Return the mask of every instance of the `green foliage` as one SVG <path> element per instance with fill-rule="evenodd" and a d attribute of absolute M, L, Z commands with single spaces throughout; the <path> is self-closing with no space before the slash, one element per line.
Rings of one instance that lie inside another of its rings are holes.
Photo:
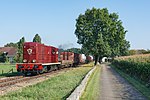
<path fill-rule="evenodd" d="M 18 45 L 17 52 L 17 56 L 13 59 L 17 60 L 15 61 L 21 63 L 23 60 L 23 45 L 25 41 L 25 39 L 26 38 L 22 37 L 17 44 Z"/>
<path fill-rule="evenodd" d="M 14 62 L 21 63 L 23 60 L 23 45 L 25 41 L 25 38 L 23 37 L 18 41 L 20 42 L 14 43 L 10 42 L 12 43 L 7 43 L 7 44 L 3 46 L 8 47 L 13 47 L 17 48 L 17 55 L 15 55 L 14 60 Z M 6 58 L 6 61 L 8 61 L 8 58 Z M 0 58 L 1 60 L 1 56 Z"/>
<path fill-rule="evenodd" d="M 11 64 L 0 64 L 0 77 L 2 77 L 15 76 L 19 74 L 18 72 L 17 74 L 16 66 Z M 10 70 L 13 70 L 13 74 L 12 72 L 8 73 Z M 3 75 L 2 73 L 3 70 Z"/>
<path fill-rule="evenodd" d="M 130 47 L 129 42 L 125 40 L 125 35 L 127 31 L 125 31 L 123 26 L 121 20 L 118 20 L 119 16 L 115 13 L 109 13 L 107 9 L 107 8 L 100 9 L 92 8 L 91 10 L 89 9 L 88 8 L 85 12 L 85 14 L 80 14 L 76 21 L 76 26 L 75 35 L 77 36 L 79 45 L 80 44 L 82 44 L 82 48 L 84 48 L 84 52 L 85 50 L 87 53 L 91 53 L 91 54 L 101 58 L 105 56 L 110 56 L 114 57 L 115 56 L 126 55 L 129 47 Z"/>
<path fill-rule="evenodd" d="M 71 48 L 64 51 L 67 51 L 77 53 L 82 54 L 82 52 L 80 48 Z"/>
<path fill-rule="evenodd" d="M 114 70 L 115 68 L 115 72 L 116 71 L 130 83 L 139 91 L 150 100 L 150 89 L 148 88 L 137 79 L 136 80 L 133 76 L 132 78 L 131 75 L 127 73 L 125 73 L 121 70 L 119 69 L 115 66 L 111 65 L 111 68 L 112 66 Z"/>
<path fill-rule="evenodd" d="M 133 55 L 137 54 L 137 51 L 135 50 L 129 50 L 129 55 Z"/>
<path fill-rule="evenodd" d="M 6 47 L 13 47 L 17 48 L 17 43 L 15 43 L 9 42 L 11 43 L 7 43 L 7 44 L 3 46 Z"/>
<path fill-rule="evenodd" d="M 150 74 L 150 62 L 149 64 L 150 60 L 150 55 L 146 55 L 146 56 L 141 55 L 139 56 L 131 56 L 123 58 L 122 56 L 122 58 L 118 58 L 113 61 L 113 64 L 119 69 L 131 76 L 135 78 L 140 80 L 142 82 L 147 86 L 150 87 L 150 76 L 149 78 Z"/>
<path fill-rule="evenodd" d="M 41 38 L 37 33 L 33 39 L 33 42 L 36 42 L 41 43 Z"/>
<path fill-rule="evenodd" d="M 7 53 L 4 53 L 0 52 L 0 62 L 4 63 L 8 62 Z"/>
<path fill-rule="evenodd" d="M 144 54 L 149 54 L 150 52 L 150 50 L 138 49 L 140 50 L 129 50 L 129 55 Z"/>
<path fill-rule="evenodd" d="M 24 88 L 22 91 L 17 91 L 4 96 L 2 96 L 1 95 L 0 100 L 17 100 L 65 100 L 68 96 L 75 88 L 75 87 L 79 85 L 79 84 L 86 74 L 91 68 L 92 67 L 77 67 L 79 68 L 74 68 L 68 71 L 65 71 L 58 74 L 48 80 L 45 81 L 41 83 L 39 83 L 35 85 Z"/>

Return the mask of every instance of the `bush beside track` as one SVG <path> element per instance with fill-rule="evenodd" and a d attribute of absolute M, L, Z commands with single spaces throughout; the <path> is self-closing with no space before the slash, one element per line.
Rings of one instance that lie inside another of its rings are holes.
<path fill-rule="evenodd" d="M 71 93 L 75 88 L 75 87 L 79 85 L 81 81 L 89 70 L 91 69 L 92 65 L 86 65 L 89 67 L 80 67 L 71 69 L 68 71 L 64 73 L 62 73 L 56 76 L 51 78 L 48 80 L 41 83 L 35 84 L 37 85 L 30 86 L 25 88 L 20 91 L 16 91 L 15 93 L 11 93 L 7 95 L 3 96 L 0 97 L 2 100 L 6 100 L 8 99 L 15 100 L 13 99 L 24 100 L 28 99 L 33 100 L 38 100 L 42 99 L 47 100 L 51 100 L 66 99 Z"/>
<path fill-rule="evenodd" d="M 140 81 L 148 87 L 150 87 L 150 62 L 149 64 L 150 60 L 150 55 L 139 55 L 137 56 L 121 57 L 115 59 L 112 64 L 116 66 L 114 67 L 116 67 L 129 75 Z"/>

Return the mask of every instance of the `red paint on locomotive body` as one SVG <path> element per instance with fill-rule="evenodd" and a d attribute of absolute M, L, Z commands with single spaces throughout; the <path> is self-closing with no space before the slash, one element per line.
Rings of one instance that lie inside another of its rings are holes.
<path fill-rule="evenodd" d="M 47 65 L 56 65 L 60 64 L 58 62 L 58 48 L 57 48 L 50 46 L 46 46 L 46 45 L 34 42 L 26 42 L 25 44 L 24 42 L 23 51 L 23 63 L 19 64 L 16 65 L 17 70 L 22 72 L 26 71 L 27 72 L 32 71 L 30 72 L 35 71 L 41 71 L 45 68 L 43 67 L 47 68 L 46 64 Z"/>
<path fill-rule="evenodd" d="M 58 62 L 58 48 L 52 47 L 51 48 L 52 52 L 51 53 L 51 62 L 55 62 L 53 63 Z"/>
<path fill-rule="evenodd" d="M 23 53 L 24 51 L 23 56 L 24 63 L 54 63 L 58 62 L 58 49 L 54 47 L 50 46 L 46 46 L 43 44 L 38 43 L 34 42 L 26 42 L 25 44 L 24 42 Z"/>

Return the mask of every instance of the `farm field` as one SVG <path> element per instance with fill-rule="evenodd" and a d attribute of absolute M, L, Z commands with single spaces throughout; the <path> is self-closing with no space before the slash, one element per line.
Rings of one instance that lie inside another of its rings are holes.
<path fill-rule="evenodd" d="M 14 64 L 2 64 L 1 62 L 0 67 L 0 77 L 13 76 L 18 74 L 16 69 L 16 65 Z M 12 72 L 13 69 L 13 74 Z"/>
<path fill-rule="evenodd" d="M 149 78 L 150 74 L 150 54 L 147 54 L 143 55 L 139 55 L 129 56 L 116 58 L 112 64 L 113 64 L 113 68 L 118 72 L 124 77 L 132 84 L 141 92 L 150 99 L 150 76 Z"/>
<path fill-rule="evenodd" d="M 17 91 L 13 93 L 8 93 L 10 94 L 2 96 L 1 95 L 0 100 L 10 100 L 8 99 L 15 100 L 44 100 L 58 100 L 63 99 L 65 100 L 70 94 L 74 89 L 81 81 L 86 74 L 92 67 L 94 65 L 86 65 L 86 67 L 81 67 L 73 68 L 68 71 L 64 73 L 60 73 L 60 74 L 53 77 L 48 80 L 45 81 L 41 83 L 39 83 L 35 85 L 24 88 L 21 90 Z"/>

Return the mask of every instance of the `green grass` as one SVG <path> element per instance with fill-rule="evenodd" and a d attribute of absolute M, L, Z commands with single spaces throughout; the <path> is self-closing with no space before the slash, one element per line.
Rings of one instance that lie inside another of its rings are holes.
<path fill-rule="evenodd" d="M 99 100 L 100 90 L 100 70 L 101 70 L 100 66 L 97 66 L 96 70 L 91 74 L 93 75 L 91 75 L 85 90 L 83 94 L 80 99 L 81 100 Z"/>
<path fill-rule="evenodd" d="M 123 77 L 130 83 L 139 91 L 144 95 L 150 100 L 150 88 L 148 88 L 144 85 L 142 83 L 141 84 L 139 80 L 138 82 L 138 80 L 133 78 L 127 74 L 123 72 L 117 68 L 113 65 L 110 66 L 114 69 Z"/>
<path fill-rule="evenodd" d="M 10 64 L 0 64 L 0 77 L 13 76 L 18 74 L 16 68 L 17 67 L 13 64 L 14 65 Z M 13 68 L 13 74 L 12 71 L 9 70 L 12 70 Z M 3 74 L 2 72 L 3 70 Z M 9 73 L 9 71 L 10 71 L 10 72 Z"/>
<path fill-rule="evenodd" d="M 94 66 L 94 62 L 91 62 L 87 64 L 79 65 L 82 67 L 90 67 Z"/>
<path fill-rule="evenodd" d="M 51 78 L 50 79 L 38 84 L 24 88 L 22 90 L 14 92 L 15 93 L 10 93 L 6 95 L 0 97 L 0 100 L 65 100 L 71 93 L 75 88 L 75 87 L 79 85 L 79 84 L 86 74 L 91 68 L 92 67 L 79 67 L 71 69 L 69 71 L 62 73 Z"/>

